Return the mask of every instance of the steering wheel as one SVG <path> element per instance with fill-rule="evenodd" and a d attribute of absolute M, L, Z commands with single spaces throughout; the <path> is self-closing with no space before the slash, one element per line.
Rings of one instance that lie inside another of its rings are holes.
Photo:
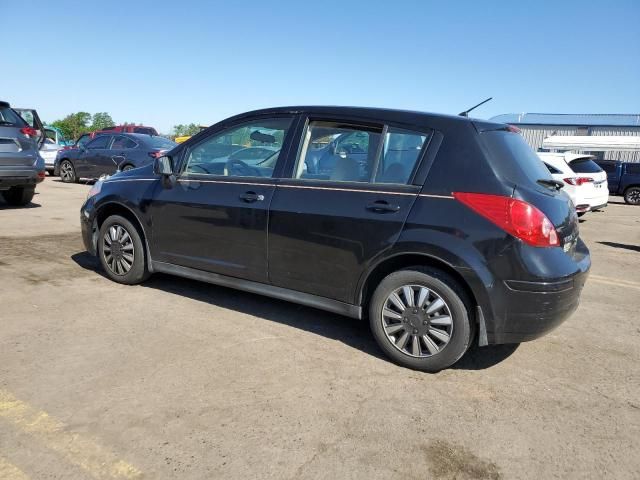
<path fill-rule="evenodd" d="M 226 163 L 224 169 L 224 176 L 262 176 L 260 170 L 247 164 L 241 160 L 237 159 L 229 159 Z"/>

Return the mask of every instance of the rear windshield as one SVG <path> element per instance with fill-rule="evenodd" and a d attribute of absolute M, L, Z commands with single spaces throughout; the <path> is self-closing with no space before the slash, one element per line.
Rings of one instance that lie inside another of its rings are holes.
<path fill-rule="evenodd" d="M 522 174 L 534 182 L 543 179 L 552 179 L 549 171 L 545 165 L 520 134 L 501 130 L 483 132 L 481 136 L 485 144 L 488 148 L 492 161 L 499 169 L 501 175 L 517 184 L 521 182 Z"/>
<path fill-rule="evenodd" d="M 581 158 L 568 162 L 572 170 L 577 173 L 598 173 L 603 171 L 594 161 L 588 158 Z"/>
<path fill-rule="evenodd" d="M 147 139 L 148 144 L 153 148 L 161 149 L 165 150 L 166 149 L 170 149 L 176 146 L 178 144 L 164 137 L 154 136 Z"/>
<path fill-rule="evenodd" d="M 6 126 L 23 127 L 27 126 L 26 122 L 14 111 L 10 108 L 0 108 L 0 126 Z"/>

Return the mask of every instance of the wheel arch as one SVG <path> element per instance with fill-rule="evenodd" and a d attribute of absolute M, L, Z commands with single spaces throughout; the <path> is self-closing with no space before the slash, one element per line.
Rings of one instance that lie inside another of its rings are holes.
<path fill-rule="evenodd" d="M 102 225 L 107 218 L 114 215 L 119 215 L 132 222 L 141 236 L 145 246 L 145 252 L 148 265 L 147 266 L 148 270 L 152 272 L 152 264 L 149 243 L 147 233 L 144 228 L 143 224 L 136 213 L 129 207 L 121 203 L 113 201 L 110 201 L 98 207 L 94 219 L 96 231 L 99 231 Z"/>
<path fill-rule="evenodd" d="M 417 265 L 429 267 L 440 270 L 449 275 L 458 282 L 470 299 L 474 307 L 479 305 L 477 297 L 468 282 L 458 270 L 448 263 L 441 259 L 425 253 L 409 252 L 395 254 L 380 261 L 367 273 L 358 290 L 356 300 L 357 304 L 362 305 L 365 312 L 366 308 L 376 287 L 386 276 L 395 271 Z"/>

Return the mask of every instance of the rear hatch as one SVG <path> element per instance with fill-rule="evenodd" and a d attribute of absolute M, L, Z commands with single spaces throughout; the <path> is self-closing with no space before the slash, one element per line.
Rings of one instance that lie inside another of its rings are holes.
<path fill-rule="evenodd" d="M 4 102 L 0 102 L 0 166 L 6 167 L 17 166 L 32 166 L 37 157 L 37 150 L 35 138 L 37 133 L 28 129 L 28 125 L 21 116 Z"/>
<path fill-rule="evenodd" d="M 558 235 L 561 247 L 567 252 L 574 253 L 578 235 L 578 220 L 574 209 L 567 195 L 562 191 L 563 183 L 553 179 L 548 169 L 519 133 L 510 127 L 496 125 L 479 131 L 482 142 L 487 150 L 488 158 L 496 174 L 504 183 L 513 187 L 513 197 L 528 203 L 542 212 L 554 226 Z"/>
<path fill-rule="evenodd" d="M 592 179 L 592 181 L 588 181 L 582 184 L 584 198 L 592 198 L 601 196 L 608 193 L 608 188 L 607 175 L 605 171 L 601 169 L 599 165 L 593 161 L 593 157 L 588 156 L 574 159 L 568 162 L 571 169 L 575 172 L 577 177 Z"/>

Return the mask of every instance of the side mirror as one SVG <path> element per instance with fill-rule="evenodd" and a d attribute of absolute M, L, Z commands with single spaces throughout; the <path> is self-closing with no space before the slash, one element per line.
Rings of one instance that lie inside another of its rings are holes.
<path fill-rule="evenodd" d="M 173 170 L 173 162 L 171 157 L 167 156 L 162 156 L 155 159 L 154 162 L 154 173 L 167 176 L 169 175 L 173 175 L 174 171 Z"/>

